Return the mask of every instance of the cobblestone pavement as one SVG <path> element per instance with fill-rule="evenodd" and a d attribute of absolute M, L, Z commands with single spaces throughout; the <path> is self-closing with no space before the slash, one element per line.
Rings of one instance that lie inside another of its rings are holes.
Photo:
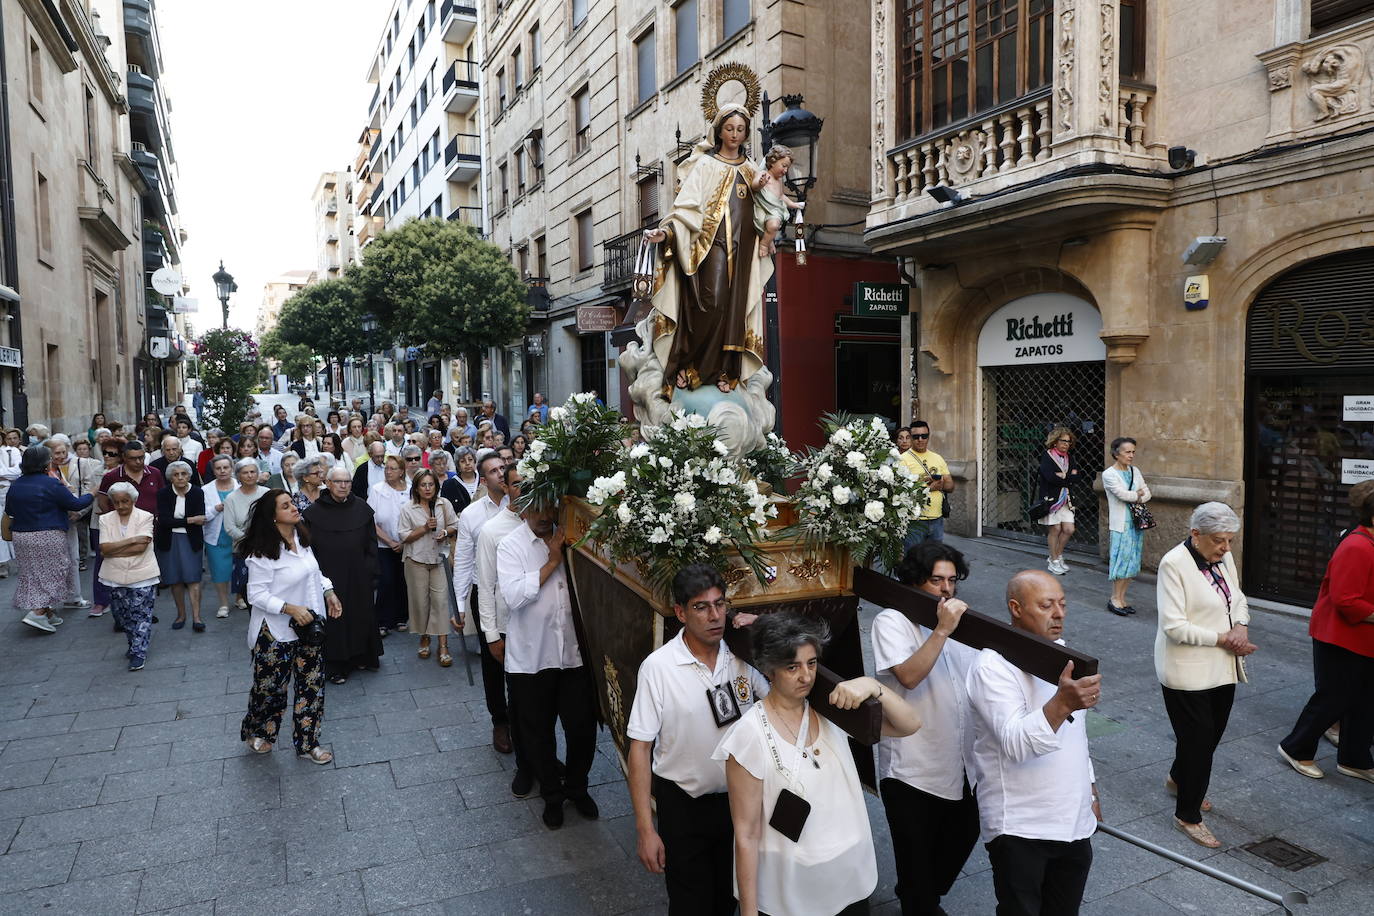
<path fill-rule="evenodd" d="M 111 632 L 111 622 L 72 614 L 54 636 L 30 630 L 11 612 L 0 632 L 0 914 L 317 912 L 339 914 L 368 912 L 614 914 L 665 911 L 662 883 L 637 865 L 628 794 L 605 733 L 591 777 L 603 817 L 590 823 L 569 809 L 567 826 L 554 833 L 542 828 L 539 800 L 517 801 L 509 793 L 511 758 L 494 753 L 479 684 L 469 688 L 459 659 L 450 670 L 416 658 L 414 637 L 391 635 L 381 670 L 328 688 L 324 737 L 337 756 L 333 766 L 318 767 L 282 751 L 252 756 L 237 738 L 249 680 L 245 613 L 218 621 L 208 607 L 209 632 L 173 631 L 171 596 L 163 596 L 146 670 L 126 672 L 123 637 Z M 1374 786 L 1334 774 L 1315 782 L 1288 771 L 1273 751 L 1310 689 L 1310 655 L 1303 621 L 1260 612 L 1250 630 L 1259 646 L 1217 762 L 1209 821 L 1225 846 L 1210 854 L 1173 831 L 1162 786 L 1172 741 L 1152 671 L 1153 588 L 1139 583 L 1131 595 L 1141 614 L 1123 621 L 1105 613 L 1106 585 L 1102 573 L 1079 566 L 1065 580 L 1070 599 L 1069 642 L 1102 658 L 1105 684 L 1101 713 L 1089 721 L 1108 822 L 1274 890 L 1297 888 L 1316 894 L 1308 913 L 1366 913 L 1374 893 Z M 1275 907 L 1113 839 L 1099 836 L 1084 914 L 1240 914 L 1276 912 Z M 975 573 L 962 592 L 977 609 L 995 610 L 1008 573 L 1036 559 L 993 542 L 950 539 L 970 552 Z M 980 848 L 945 904 L 949 914 L 992 913 L 991 874 Z M 1330 860 L 1294 873 L 1272 867 L 1238 847 L 1273 834 L 1307 847 Z M 891 856 L 881 804 L 869 798 L 881 872 L 875 911 L 893 914 Z M 0 605 L 9 606 L 15 585 L 0 580 Z M 1335 771 L 1327 747 L 1318 762 Z"/>

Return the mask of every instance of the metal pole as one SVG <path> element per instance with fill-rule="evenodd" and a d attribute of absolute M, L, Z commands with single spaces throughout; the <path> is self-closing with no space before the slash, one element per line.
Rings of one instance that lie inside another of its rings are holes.
<path fill-rule="evenodd" d="M 1282 895 L 1246 881 L 1201 862 L 1189 858 L 1164 847 L 1099 822 L 1097 830 L 1208 876 L 1272 903 L 1282 906 L 1286 914 L 1292 914 L 1292 907 L 1306 904 L 1310 901 L 1305 893 L 1295 890 Z"/>
<path fill-rule="evenodd" d="M 220 299 L 222 307 L 222 328 L 227 330 L 228 312 L 229 310 L 228 299 L 229 298 L 225 297 Z"/>
<path fill-rule="evenodd" d="M 369 392 L 369 401 L 368 416 L 370 420 L 371 414 L 376 413 L 375 387 L 374 366 L 374 356 L 370 349 L 368 356 Z"/>

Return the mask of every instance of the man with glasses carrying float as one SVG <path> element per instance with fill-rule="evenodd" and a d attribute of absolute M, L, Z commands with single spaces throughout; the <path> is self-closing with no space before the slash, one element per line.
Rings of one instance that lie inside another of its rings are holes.
<path fill-rule="evenodd" d="M 639 668 L 637 689 L 627 728 L 629 740 L 629 786 L 635 815 L 638 857 L 648 871 L 665 874 L 670 914 L 728 914 L 734 912 L 733 857 L 734 841 L 724 764 L 711 756 L 728 727 L 768 692 L 768 681 L 755 669 L 736 657 L 721 640 L 729 624 L 724 580 L 718 571 L 706 565 L 691 565 L 678 572 L 673 583 L 674 613 L 683 626 L 678 635 L 648 656 Z M 657 804 L 657 831 L 651 813 L 651 793 Z"/>
<path fill-rule="evenodd" d="M 926 540 L 942 542 L 944 535 L 944 518 L 948 517 L 948 494 L 953 492 L 955 485 L 944 458 L 928 448 L 932 429 L 925 420 L 915 420 L 910 428 L 912 447 L 901 454 L 899 460 L 905 464 L 919 480 L 928 485 L 930 491 L 929 500 L 918 522 L 906 538 L 905 546 L 907 550 Z"/>

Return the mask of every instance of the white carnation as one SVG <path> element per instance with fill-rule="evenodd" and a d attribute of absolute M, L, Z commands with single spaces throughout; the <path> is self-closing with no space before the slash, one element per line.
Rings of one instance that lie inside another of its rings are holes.
<path fill-rule="evenodd" d="M 669 536 L 667 532 L 661 525 L 653 529 L 649 536 L 650 543 L 657 544 L 664 543 L 669 540 Z"/>
<path fill-rule="evenodd" d="M 595 397 L 591 392 L 580 392 L 572 395 L 572 400 L 577 403 L 583 404 L 594 403 Z"/>
<path fill-rule="evenodd" d="M 849 451 L 845 457 L 846 464 L 851 468 L 858 469 L 865 467 L 867 462 L 864 454 L 858 451 Z"/>
<path fill-rule="evenodd" d="M 895 473 L 890 465 L 883 465 L 878 468 L 877 473 L 878 478 L 884 483 L 889 485 L 893 483 L 895 479 Z"/>
<path fill-rule="evenodd" d="M 641 442 L 631 448 L 629 452 L 630 459 L 634 460 L 638 460 L 650 454 L 651 450 L 647 443 Z"/>
<path fill-rule="evenodd" d="M 842 485 L 835 485 L 831 491 L 831 497 L 836 505 L 845 505 L 850 501 L 852 494 L 850 489 Z"/>
<path fill-rule="evenodd" d="M 687 421 L 684 415 L 680 414 L 672 421 L 671 426 L 674 431 L 685 431 L 688 427 Z"/>
<path fill-rule="evenodd" d="M 676 510 L 684 514 L 694 511 L 696 507 L 696 500 L 693 494 L 682 492 L 675 494 L 673 499 Z"/>
<path fill-rule="evenodd" d="M 688 424 L 690 428 L 697 429 L 704 428 L 707 424 L 706 418 L 699 414 L 693 413 L 687 415 Z"/>
<path fill-rule="evenodd" d="M 628 525 L 633 519 L 633 513 L 629 507 L 622 503 L 616 510 L 616 516 L 621 523 Z"/>
<path fill-rule="evenodd" d="M 885 507 L 880 501 L 872 500 L 866 503 L 864 509 L 865 516 L 871 521 L 875 523 L 880 522 L 884 516 Z"/>
<path fill-rule="evenodd" d="M 847 428 L 841 427 L 831 435 L 829 440 L 831 444 L 842 447 L 847 447 L 853 443 L 853 435 Z"/>
<path fill-rule="evenodd" d="M 658 459 L 659 465 L 664 469 L 668 469 L 672 467 L 673 463 L 671 458 L 667 456 L 660 456 Z"/>
<path fill-rule="evenodd" d="M 560 422 L 566 419 L 568 415 L 567 409 L 561 406 L 550 407 L 549 416 L 550 421 L 555 422 Z"/>
<path fill-rule="evenodd" d="M 722 537 L 722 530 L 717 526 L 714 525 L 709 527 L 703 535 L 703 540 L 709 544 L 715 544 L 719 543 Z"/>
<path fill-rule="evenodd" d="M 833 471 L 832 466 L 828 463 L 821 463 L 816 470 L 816 481 L 823 484 L 833 476 Z"/>

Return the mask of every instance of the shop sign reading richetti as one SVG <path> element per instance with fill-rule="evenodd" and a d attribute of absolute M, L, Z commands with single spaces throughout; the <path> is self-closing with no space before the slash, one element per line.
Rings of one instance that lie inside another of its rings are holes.
<path fill-rule="evenodd" d="M 909 312 L 909 288 L 903 283 L 855 282 L 853 294 L 853 315 L 865 317 L 905 317 Z"/>
<path fill-rule="evenodd" d="M 1061 293 L 1042 293 L 1021 298 L 1004 305 L 985 321 L 978 342 L 978 362 L 980 366 L 1000 366 L 1105 360 L 1106 346 L 1099 336 L 1102 329 L 1101 315 L 1089 302 Z"/>

